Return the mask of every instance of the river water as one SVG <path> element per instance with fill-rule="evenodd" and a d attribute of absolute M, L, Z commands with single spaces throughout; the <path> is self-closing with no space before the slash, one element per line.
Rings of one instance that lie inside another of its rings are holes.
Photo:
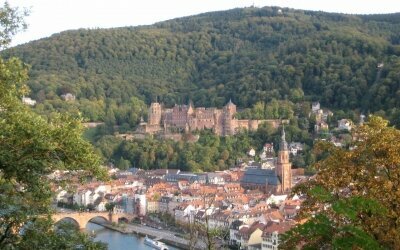
<path fill-rule="evenodd" d="M 138 235 L 132 234 L 125 234 L 105 228 L 102 226 L 89 222 L 86 227 L 87 232 L 94 232 L 96 236 L 94 241 L 99 241 L 104 242 L 108 244 L 108 249 L 111 250 L 152 250 L 154 249 L 144 244 L 144 238 Z M 167 246 L 171 250 L 179 250 L 171 246 Z"/>

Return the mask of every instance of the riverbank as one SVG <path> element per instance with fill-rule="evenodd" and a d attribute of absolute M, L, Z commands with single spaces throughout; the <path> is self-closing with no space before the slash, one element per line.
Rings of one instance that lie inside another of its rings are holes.
<path fill-rule="evenodd" d="M 93 220 L 90 222 L 104 227 L 111 230 L 119 232 L 119 233 L 128 234 L 133 233 L 129 231 L 119 227 L 120 226 L 114 226 L 110 224 L 103 222 L 101 222 Z"/>
<path fill-rule="evenodd" d="M 120 226 L 116 226 L 102 222 L 96 221 L 91 222 L 111 230 L 116 231 L 123 234 L 134 234 L 142 236 L 147 236 L 154 239 L 158 240 L 172 246 L 182 249 L 188 249 L 189 247 L 188 241 L 186 239 L 179 237 L 168 231 L 156 229 L 141 225 L 126 224 L 122 227 Z M 206 247 L 199 244 L 195 249 L 203 249 Z"/>

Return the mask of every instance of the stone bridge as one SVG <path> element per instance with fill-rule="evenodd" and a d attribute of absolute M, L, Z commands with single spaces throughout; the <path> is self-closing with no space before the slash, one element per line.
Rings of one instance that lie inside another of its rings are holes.
<path fill-rule="evenodd" d="M 80 229 L 85 229 L 88 222 L 93 219 L 98 217 L 102 218 L 111 223 L 113 222 L 118 223 L 120 219 L 125 219 L 129 221 L 136 217 L 132 214 L 120 213 L 98 212 L 66 212 L 62 213 L 56 213 L 52 215 L 53 222 L 57 222 L 63 219 L 68 218 L 69 218 L 75 221 L 78 225 Z"/>

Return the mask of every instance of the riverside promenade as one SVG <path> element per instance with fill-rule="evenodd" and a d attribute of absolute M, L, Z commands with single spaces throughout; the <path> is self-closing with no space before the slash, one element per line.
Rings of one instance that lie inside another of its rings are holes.
<path fill-rule="evenodd" d="M 189 241 L 181 237 L 176 236 L 173 232 L 157 229 L 142 225 L 126 224 L 123 226 L 114 226 L 106 223 L 95 221 L 97 222 L 91 221 L 97 224 L 101 225 L 109 229 L 117 231 L 121 233 L 128 234 L 137 234 L 143 236 L 149 236 L 149 237 L 179 248 L 188 249 L 189 245 Z M 206 245 L 202 242 L 198 242 L 195 249 L 205 249 Z"/>

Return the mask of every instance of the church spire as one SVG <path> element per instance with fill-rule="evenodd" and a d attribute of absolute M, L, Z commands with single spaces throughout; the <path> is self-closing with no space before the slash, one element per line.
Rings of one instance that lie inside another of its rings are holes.
<path fill-rule="evenodd" d="M 291 164 L 289 160 L 289 154 L 288 145 L 286 141 L 285 134 L 284 126 L 282 126 L 282 134 L 281 139 L 276 168 L 276 173 L 279 178 L 281 182 L 280 192 L 283 193 L 289 192 L 292 186 L 292 181 Z"/>
<path fill-rule="evenodd" d="M 284 126 L 283 125 L 282 132 L 282 133 L 280 145 L 280 151 L 287 151 L 288 149 L 288 145 L 286 141 L 285 134 Z"/>

